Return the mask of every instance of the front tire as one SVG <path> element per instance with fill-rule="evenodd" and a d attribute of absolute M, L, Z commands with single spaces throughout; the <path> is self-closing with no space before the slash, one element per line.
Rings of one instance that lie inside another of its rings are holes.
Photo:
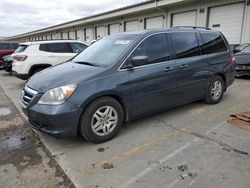
<path fill-rule="evenodd" d="M 208 104 L 216 104 L 220 102 L 222 100 L 225 89 L 225 83 L 221 76 L 215 76 L 217 77 L 213 78 L 208 87 L 207 93 L 204 102 Z"/>
<path fill-rule="evenodd" d="M 114 138 L 119 131 L 122 126 L 124 117 L 124 115 L 122 107 L 118 101 L 111 97 L 103 97 L 96 100 L 89 105 L 83 113 L 82 117 L 81 117 L 79 129 L 80 135 L 88 141 L 91 142 L 96 143 L 100 143 L 105 142 Z"/>

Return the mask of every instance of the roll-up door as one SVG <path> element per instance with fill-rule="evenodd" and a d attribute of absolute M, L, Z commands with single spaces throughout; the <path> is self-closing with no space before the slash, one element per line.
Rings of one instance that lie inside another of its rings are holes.
<path fill-rule="evenodd" d="M 77 40 L 85 41 L 84 40 L 84 30 L 77 30 Z"/>
<path fill-rule="evenodd" d="M 139 21 L 137 20 L 133 21 L 131 21 L 125 22 L 125 31 L 134 31 L 139 30 Z"/>
<path fill-rule="evenodd" d="M 92 28 L 89 28 L 85 29 L 85 41 L 89 42 L 93 40 L 94 39 L 93 30 Z"/>
<path fill-rule="evenodd" d="M 244 3 L 239 3 L 235 4 L 227 5 L 217 7 L 213 7 L 209 9 L 209 22 L 208 26 L 215 30 L 221 31 L 225 36 L 231 45 L 232 44 L 240 44 L 243 20 L 244 10 Z"/>
<path fill-rule="evenodd" d="M 76 35 L 75 31 L 69 31 L 69 39 L 76 39 Z"/>
<path fill-rule="evenodd" d="M 63 32 L 62 35 L 62 39 L 68 39 L 68 32 Z"/>
<path fill-rule="evenodd" d="M 157 16 L 159 17 L 146 18 L 145 21 L 145 29 L 158 29 L 163 28 L 163 17 L 161 16 Z"/>
<path fill-rule="evenodd" d="M 119 23 L 117 24 L 113 24 L 109 25 L 109 33 L 110 35 L 115 34 L 121 32 L 120 29 L 120 24 Z"/>
<path fill-rule="evenodd" d="M 185 12 L 172 14 L 172 27 L 179 26 L 196 26 L 196 22 L 197 12 L 195 11 L 188 11 L 190 12 Z"/>
<path fill-rule="evenodd" d="M 105 27 L 103 26 L 97 26 L 96 29 L 96 39 L 99 39 L 105 36 Z"/>

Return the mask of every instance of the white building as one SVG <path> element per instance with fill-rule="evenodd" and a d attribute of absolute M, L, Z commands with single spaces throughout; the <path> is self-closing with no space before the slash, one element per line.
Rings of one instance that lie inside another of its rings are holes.
<path fill-rule="evenodd" d="M 12 40 L 29 41 L 59 39 L 76 39 L 84 41 L 89 41 L 103 37 L 111 34 L 128 31 L 159 28 L 167 28 L 175 26 L 194 26 L 209 27 L 216 30 L 222 31 L 228 40 L 230 44 L 238 44 L 248 42 L 250 42 L 250 0 L 151 0 L 145 2 L 110 11 L 96 15 L 91 16 L 54 26 L 45 28 L 35 31 L 14 36 L 8 39 Z"/>

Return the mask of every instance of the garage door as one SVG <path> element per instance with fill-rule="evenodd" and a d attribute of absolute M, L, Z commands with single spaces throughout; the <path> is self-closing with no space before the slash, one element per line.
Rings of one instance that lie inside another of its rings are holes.
<path fill-rule="evenodd" d="M 47 36 L 47 40 L 51 40 L 52 39 L 51 34 L 48 34 Z"/>
<path fill-rule="evenodd" d="M 99 26 L 97 27 L 96 28 L 96 39 L 99 39 L 105 36 L 105 27 L 103 26 Z"/>
<path fill-rule="evenodd" d="M 134 21 L 125 22 L 125 31 L 134 31 L 139 30 L 139 24 L 138 20 Z"/>
<path fill-rule="evenodd" d="M 62 35 L 62 39 L 68 39 L 68 32 L 63 32 Z"/>
<path fill-rule="evenodd" d="M 86 29 L 85 30 L 85 41 L 89 42 L 93 40 L 94 39 L 93 35 L 94 37 L 93 33 L 93 29 L 92 28 L 88 28 Z"/>
<path fill-rule="evenodd" d="M 161 16 L 157 16 L 159 17 L 146 18 L 145 21 L 145 29 L 156 29 L 163 28 L 163 17 Z"/>
<path fill-rule="evenodd" d="M 230 44 L 239 44 L 240 42 L 242 28 L 244 9 L 244 4 L 242 3 L 239 3 L 230 5 L 223 6 L 210 8 L 209 15 L 209 27 L 213 28 L 213 29 L 221 31 L 225 36 L 228 40 Z"/>
<path fill-rule="evenodd" d="M 77 30 L 77 40 L 85 41 L 84 40 L 84 30 Z"/>
<path fill-rule="evenodd" d="M 76 31 L 69 31 L 69 39 L 76 39 L 75 32 Z"/>
<path fill-rule="evenodd" d="M 52 39 L 60 39 L 59 34 L 60 33 L 56 33 L 52 34 Z"/>
<path fill-rule="evenodd" d="M 196 26 L 196 22 L 197 12 L 195 11 L 188 11 L 190 12 L 185 12 L 172 14 L 172 27 L 179 26 Z"/>
<path fill-rule="evenodd" d="M 120 24 L 113 24 L 109 25 L 109 33 L 110 35 L 115 34 L 121 32 L 120 29 Z"/>

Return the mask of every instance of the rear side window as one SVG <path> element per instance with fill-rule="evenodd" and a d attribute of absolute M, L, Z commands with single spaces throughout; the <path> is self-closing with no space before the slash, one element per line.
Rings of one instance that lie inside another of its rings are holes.
<path fill-rule="evenodd" d="M 202 54 L 209 54 L 221 52 L 227 51 L 227 47 L 223 39 L 219 33 L 201 33 L 201 37 L 202 37 L 204 43 L 201 47 Z"/>
<path fill-rule="evenodd" d="M 195 33 L 187 32 L 178 32 L 174 33 L 171 33 L 171 37 L 175 48 L 176 54 L 176 58 L 178 59 L 182 58 L 186 58 L 200 55 L 200 49 L 198 41 Z"/>
<path fill-rule="evenodd" d="M 57 53 L 72 53 L 72 50 L 69 44 L 67 43 L 49 43 L 47 44 L 40 44 L 39 50 L 48 52 Z"/>
<path fill-rule="evenodd" d="M 76 43 L 70 43 L 70 45 L 73 51 L 73 53 L 78 53 L 86 49 L 88 46 L 84 44 L 75 42 Z"/>
<path fill-rule="evenodd" d="M 148 56 L 149 62 L 148 60 L 148 64 L 156 63 L 170 60 L 170 55 L 169 44 L 167 39 L 166 34 L 157 34 L 152 36 L 151 36 L 144 40 L 136 49 L 133 53 L 131 57 L 140 56 Z"/>

